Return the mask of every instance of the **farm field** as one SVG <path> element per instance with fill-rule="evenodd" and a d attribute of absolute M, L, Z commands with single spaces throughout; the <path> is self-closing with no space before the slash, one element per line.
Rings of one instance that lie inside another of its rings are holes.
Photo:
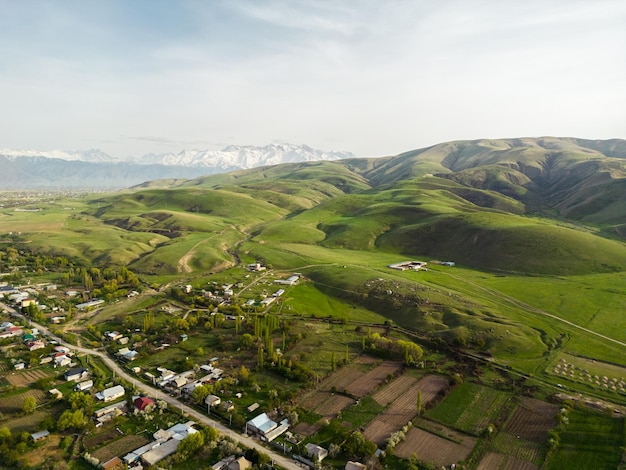
<path fill-rule="evenodd" d="M 29 370 L 22 372 L 18 373 L 8 374 L 5 377 L 8 382 L 12 385 L 16 387 L 25 387 L 30 385 L 34 383 L 38 380 L 42 378 L 46 378 L 51 376 L 52 374 L 48 371 L 41 369 L 36 369 L 34 370 Z"/>
<path fill-rule="evenodd" d="M 123 437 L 100 448 L 92 453 L 92 456 L 96 458 L 101 462 L 105 462 L 117 456 L 121 456 L 122 457 L 129 452 L 142 446 L 148 443 L 150 441 L 143 436 L 131 435 Z"/>
<path fill-rule="evenodd" d="M 390 434 L 400 429 L 416 416 L 417 412 L 417 403 L 418 391 L 422 392 L 422 406 L 426 407 L 430 403 L 440 394 L 445 390 L 448 385 L 448 379 L 444 376 L 430 375 L 423 378 L 412 387 L 396 398 L 385 410 L 366 426 L 364 433 L 365 437 L 379 445 L 383 444 Z M 401 387 L 405 387 L 405 380 L 400 382 Z M 394 380 L 389 386 L 393 386 Z"/>
<path fill-rule="evenodd" d="M 520 438 L 539 443 L 543 443 L 547 439 L 549 431 L 557 425 L 556 416 L 559 410 L 559 406 L 540 401 L 532 398 L 523 397 L 510 418 L 505 422 L 504 431 L 520 437 Z"/>
<path fill-rule="evenodd" d="M 464 382 L 453 390 L 443 401 L 425 413 L 427 417 L 477 436 L 481 434 L 490 422 L 494 421 L 500 411 L 510 397 L 508 393 L 468 382 Z"/>
<path fill-rule="evenodd" d="M 476 470 L 538 470 L 538 466 L 532 463 L 518 459 L 515 457 L 508 455 L 493 453 L 488 453 L 481 460 Z"/>
<path fill-rule="evenodd" d="M 323 380 L 317 389 L 307 393 L 299 400 L 299 406 L 328 418 L 334 417 L 342 410 L 354 403 L 354 399 L 339 393 L 343 392 L 359 398 L 366 396 L 383 383 L 389 376 L 398 372 L 403 367 L 401 363 L 393 361 L 384 361 L 379 364 L 377 360 L 369 356 L 360 356 L 354 362 L 339 369 Z"/>
<path fill-rule="evenodd" d="M 445 438 L 427 431 L 420 428 L 414 427 L 409 430 L 406 436 L 406 439 L 395 447 L 395 455 L 402 458 L 409 459 L 414 453 L 420 461 L 431 463 L 438 467 L 443 466 L 448 466 L 465 460 L 471 453 L 478 439 L 449 430 L 445 434 L 452 436 L 449 440 Z"/>
<path fill-rule="evenodd" d="M 50 415 L 50 411 L 38 411 L 32 414 L 17 418 L 12 418 L 0 423 L 0 427 L 5 426 L 9 428 L 12 432 L 16 433 L 25 431 L 32 432 L 38 431 L 38 424 Z"/>
<path fill-rule="evenodd" d="M 501 431 L 492 439 L 490 447 L 490 451 L 501 454 L 504 454 L 513 457 L 517 460 L 530 463 L 537 466 L 541 465 L 545 455 L 545 449 L 543 444 L 527 440 L 516 435 L 507 432 Z"/>
<path fill-rule="evenodd" d="M 25 398 L 31 396 L 35 398 L 38 406 L 46 401 L 47 397 L 46 391 L 38 390 L 28 390 L 24 392 L 16 395 L 0 398 L 0 413 L 5 414 L 12 414 L 21 412 Z"/>
<path fill-rule="evenodd" d="M 569 415 L 569 422 L 561 436 L 560 445 L 556 452 L 548 461 L 544 467 L 547 470 L 558 470 L 566 468 L 574 468 L 578 470 L 606 470 L 618 468 L 621 459 L 622 449 L 626 444 L 625 429 L 625 418 L 615 418 L 608 416 L 574 409 Z"/>

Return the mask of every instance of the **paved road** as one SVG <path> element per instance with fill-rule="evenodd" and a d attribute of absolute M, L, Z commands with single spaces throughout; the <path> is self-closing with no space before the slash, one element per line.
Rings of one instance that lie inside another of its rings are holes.
<path fill-rule="evenodd" d="M 155 397 L 183 410 L 185 414 L 193 418 L 203 424 L 211 426 L 218 430 L 221 434 L 225 435 L 249 448 L 253 448 L 268 455 L 274 463 L 288 470 L 301 470 L 302 467 L 297 464 L 291 459 L 261 445 L 256 441 L 245 435 L 237 433 L 218 422 L 201 413 L 158 389 L 138 381 L 136 377 L 131 376 L 112 359 L 102 351 L 95 350 L 70 344 L 50 332 L 49 329 L 32 321 L 5 304 L 0 303 L 0 307 L 11 313 L 14 316 L 29 322 L 42 333 L 57 341 L 62 345 L 79 352 L 100 357 L 107 366 L 119 376 L 146 394 Z"/>

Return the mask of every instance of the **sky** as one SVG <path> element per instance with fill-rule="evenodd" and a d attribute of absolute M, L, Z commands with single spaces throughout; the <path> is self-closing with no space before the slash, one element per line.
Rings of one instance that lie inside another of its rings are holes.
<path fill-rule="evenodd" d="M 98 148 L 117 158 L 198 148 L 216 150 L 229 145 L 305 144 L 323 150 L 342 150 L 369 157 L 391 155 L 452 140 L 489 138 L 555 136 L 597 139 L 626 138 L 626 2 L 622 0 L 301 0 L 23 0 L 0 0 L 0 149 L 75 150 Z"/>

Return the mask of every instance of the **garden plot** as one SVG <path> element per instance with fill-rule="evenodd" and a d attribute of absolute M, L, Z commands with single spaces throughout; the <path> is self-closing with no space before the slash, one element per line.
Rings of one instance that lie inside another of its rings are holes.
<path fill-rule="evenodd" d="M 25 392 L 17 395 L 0 398 L 0 413 L 5 414 L 11 414 L 21 412 L 25 398 L 30 396 L 35 397 L 38 406 L 46 401 L 46 392 L 39 390 L 29 390 Z"/>
<path fill-rule="evenodd" d="M 18 373 L 14 373 L 6 376 L 6 380 L 12 385 L 16 387 L 26 387 L 40 379 L 49 377 L 51 374 L 44 370 L 37 369 Z"/>
<path fill-rule="evenodd" d="M 440 403 L 425 414 L 430 418 L 474 435 L 480 435 L 490 422 L 494 422 L 505 404 L 510 398 L 510 394 L 469 382 L 465 382 L 457 387 Z"/>
<path fill-rule="evenodd" d="M 382 406 L 386 406 L 404 394 L 417 383 L 417 379 L 408 375 L 403 375 L 390 383 L 371 396 L 375 401 Z"/>
<path fill-rule="evenodd" d="M 421 391 L 422 399 L 422 406 L 425 407 L 430 403 L 448 387 L 448 380 L 445 376 L 430 375 L 423 378 L 412 387 L 407 389 L 390 404 L 387 409 L 366 426 L 364 434 L 366 438 L 380 445 L 388 438 L 391 433 L 399 430 L 417 415 L 417 404 L 418 392 Z M 405 384 L 403 380 L 400 384 L 403 388 Z"/>
<path fill-rule="evenodd" d="M 536 399 L 524 397 L 516 408 L 513 414 L 507 421 L 503 430 L 523 439 L 538 443 L 543 443 L 548 437 L 549 431 L 557 425 L 557 413 L 560 411 L 558 405 L 549 404 Z"/>
<path fill-rule="evenodd" d="M 538 470 L 539 467 L 529 462 L 524 461 L 508 455 L 493 453 L 488 453 L 482 458 L 476 470 Z"/>
<path fill-rule="evenodd" d="M 402 370 L 402 363 L 394 361 L 384 361 L 384 362 L 346 386 L 346 391 L 357 398 L 361 398 L 368 395 L 373 390 L 377 388 L 382 384 L 390 377 Z"/>
<path fill-rule="evenodd" d="M 451 430 L 447 430 L 446 434 L 452 435 L 452 438 L 445 438 L 422 429 L 418 428 L 413 428 L 408 431 L 405 440 L 395 447 L 395 455 L 402 458 L 408 459 L 414 454 L 422 461 L 431 463 L 438 467 L 443 466 L 449 466 L 465 460 L 469 456 L 478 439 L 457 433 Z"/>
<path fill-rule="evenodd" d="M 126 454 L 148 443 L 148 439 L 142 436 L 133 435 L 129 435 L 108 444 L 92 453 L 92 456 L 102 462 L 106 462 L 115 457 L 122 457 Z"/>
<path fill-rule="evenodd" d="M 308 395 L 307 397 L 300 402 L 300 406 L 327 418 L 334 418 L 341 411 L 354 403 L 354 399 L 343 395 L 337 394 L 327 391 L 322 391 L 320 390 Z"/>
<path fill-rule="evenodd" d="M 50 415 L 50 411 L 40 411 L 18 418 L 14 418 L 10 419 L 1 425 L 0 427 L 5 426 L 9 428 L 13 433 L 19 433 L 25 431 L 33 432 L 38 431 L 38 426 L 46 417 Z"/>

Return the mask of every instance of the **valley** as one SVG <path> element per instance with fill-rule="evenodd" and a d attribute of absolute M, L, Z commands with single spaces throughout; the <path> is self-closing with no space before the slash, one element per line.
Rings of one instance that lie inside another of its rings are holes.
<path fill-rule="evenodd" d="M 149 418 L 137 412 L 114 417 L 112 422 L 131 433 L 193 419 L 206 426 L 208 410 L 219 433 L 243 443 L 247 451 L 203 431 L 204 444 L 182 448 L 165 459 L 168 468 L 200 468 L 232 455 L 247 455 L 260 467 L 266 462 L 258 453 L 296 455 L 304 465 L 343 469 L 349 460 L 376 468 L 427 468 L 456 465 L 469 469 L 554 468 L 580 458 L 581 468 L 624 468 L 626 345 L 626 243 L 624 239 L 624 141 L 544 138 L 454 142 L 391 157 L 286 164 L 167 183 L 149 182 L 123 191 L 15 202 L 0 209 L 0 269 L 7 292 L 25 294 L 14 307 L 27 317 L 16 322 L 23 333 L 0 340 L 3 349 L 0 428 L 32 415 L 32 423 L 19 423 L 18 430 L 37 432 L 48 415 L 58 419 L 66 410 L 94 412 L 93 405 L 77 407 L 67 401 L 72 392 L 57 369 L 42 360 L 56 352 L 48 328 L 76 353 L 69 362 L 90 370 L 99 393 L 114 383 L 123 385 L 128 403 L 141 393 L 168 402 L 171 408 Z M 112 430 L 111 423 L 97 428 L 91 418 L 73 429 L 77 437 L 67 449 L 49 450 L 67 461 L 69 468 L 93 468 L 80 441 Z M 257 432 L 254 445 L 239 437 L 262 412 L 278 427 L 289 424 L 277 438 Z M 64 393 L 62 401 L 49 400 L 34 379 L 15 386 L 14 376 L 33 372 Z M 38 414 L 27 414 L 10 398 L 35 393 Z M 35 330 L 43 338 L 40 353 L 30 352 L 21 337 Z M 581 427 L 598 430 L 590 448 L 576 449 Z M 421 261 L 421 269 L 396 270 L 389 266 L 407 260 Z M 313 457 L 307 444 L 322 447 L 328 455 Z M 176 387 L 164 379 L 168 370 L 180 381 Z M 62 440 L 70 437 L 70 427 L 54 431 Z M 206 405 L 209 395 L 231 405 Z M 35 451 L 37 443 L 22 446 L 22 456 Z M 91 299 L 104 301 L 95 307 L 78 307 Z M 3 443 L 15 443 L 21 438 L 10 432 Z M 202 378 L 219 368 L 219 380 Z M 99 355 L 99 365 L 80 352 Z M 285 469 L 294 463 L 273 459 Z M 16 320 L 7 313 L 2 322 Z"/>

